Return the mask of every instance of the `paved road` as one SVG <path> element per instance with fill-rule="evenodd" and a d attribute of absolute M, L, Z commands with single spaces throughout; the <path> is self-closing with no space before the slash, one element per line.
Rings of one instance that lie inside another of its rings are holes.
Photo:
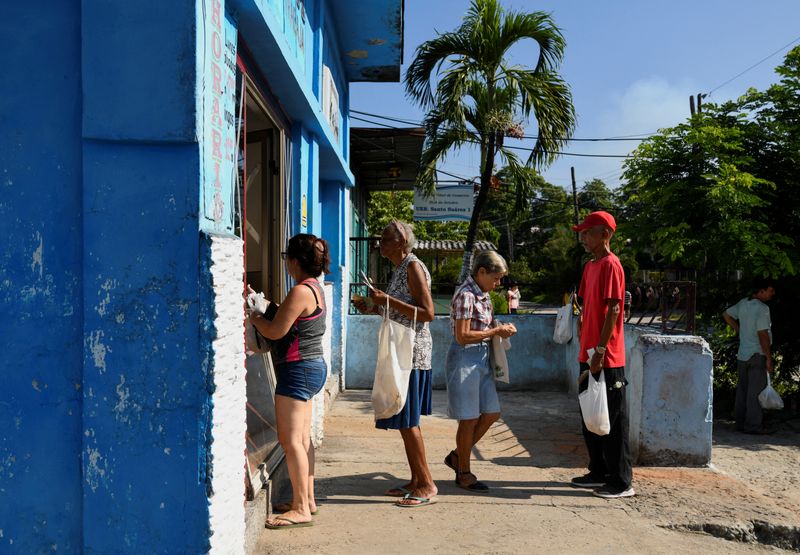
<path fill-rule="evenodd" d="M 397 508 L 381 493 L 389 487 L 402 483 L 409 477 L 398 432 L 374 430 L 368 391 L 342 393 L 326 422 L 326 438 L 318 454 L 318 493 L 322 506 L 314 528 L 262 532 L 253 553 L 665 553 L 750 553 L 776 550 L 761 544 L 730 541 L 709 535 L 675 530 L 706 529 L 718 535 L 756 540 L 752 521 L 768 522 L 790 535 L 800 521 L 800 499 L 782 498 L 778 504 L 765 491 L 736 476 L 708 469 L 635 468 L 635 486 L 640 495 L 631 499 L 607 501 L 568 486 L 570 477 L 583 473 L 585 458 L 574 399 L 559 393 L 506 393 L 501 396 L 505 414 L 478 446 L 473 471 L 493 488 L 488 495 L 471 494 L 453 486 L 453 474 L 441 461 L 454 445 L 455 423 L 444 417 L 444 392 L 434 392 L 434 415 L 423 419 L 423 427 L 431 468 L 440 491 L 438 504 L 416 509 Z M 797 443 L 790 441 L 779 465 L 797 462 Z"/>

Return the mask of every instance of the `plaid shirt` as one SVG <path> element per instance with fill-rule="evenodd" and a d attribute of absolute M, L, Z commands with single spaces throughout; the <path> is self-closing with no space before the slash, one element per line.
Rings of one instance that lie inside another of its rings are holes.
<path fill-rule="evenodd" d="M 466 280 L 456 291 L 451 302 L 450 314 L 451 322 L 451 328 L 455 334 L 455 320 L 470 320 L 470 331 L 482 331 L 490 328 L 494 319 L 491 299 L 489 294 L 482 291 L 471 275 Z"/>

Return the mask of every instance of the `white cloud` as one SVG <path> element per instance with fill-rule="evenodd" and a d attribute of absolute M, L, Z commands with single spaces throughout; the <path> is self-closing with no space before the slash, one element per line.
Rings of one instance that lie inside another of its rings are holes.
<path fill-rule="evenodd" d="M 616 137 L 654 133 L 659 129 L 676 125 L 687 118 L 689 114 L 688 96 L 697 88 L 687 80 L 677 83 L 671 83 L 660 77 L 649 77 L 637 80 L 622 91 L 612 91 L 607 98 L 607 105 L 603 107 L 599 95 L 582 106 L 575 106 L 579 111 L 579 127 L 574 137 Z M 578 187 L 594 177 L 599 177 L 612 187 L 618 186 L 623 158 L 590 158 L 563 156 L 545 172 L 545 177 L 554 183 L 569 187 L 570 177 L 570 165 L 575 167 Z M 564 150 L 568 152 L 577 152 L 591 154 L 629 154 L 639 143 L 624 141 L 604 142 L 572 142 Z"/>

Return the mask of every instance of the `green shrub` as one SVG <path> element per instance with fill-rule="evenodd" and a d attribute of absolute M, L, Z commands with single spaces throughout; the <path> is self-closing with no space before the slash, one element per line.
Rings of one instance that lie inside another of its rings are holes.
<path fill-rule="evenodd" d="M 504 292 L 490 291 L 490 297 L 492 302 L 494 313 L 495 315 L 508 314 L 508 305 L 505 294 Z"/>

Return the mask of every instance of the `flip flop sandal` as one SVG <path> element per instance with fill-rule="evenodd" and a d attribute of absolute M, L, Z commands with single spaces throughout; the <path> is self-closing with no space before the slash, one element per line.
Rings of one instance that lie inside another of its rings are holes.
<path fill-rule="evenodd" d="M 280 521 L 290 523 L 288 524 L 271 524 L 269 521 L 265 522 L 265 528 L 274 530 L 283 529 L 294 528 L 309 527 L 314 525 L 313 521 L 304 522 L 300 522 L 294 521 L 290 519 L 282 517 L 277 517 L 272 521 L 276 522 Z"/>
<path fill-rule="evenodd" d="M 426 498 L 413 496 L 408 494 L 403 497 L 403 499 L 398 501 L 394 503 L 395 506 L 405 508 L 416 508 L 424 506 L 431 505 L 437 503 L 438 499 L 435 497 Z M 415 503 L 402 503 L 403 500 L 411 500 L 418 501 Z"/>
<path fill-rule="evenodd" d="M 392 497 L 404 497 L 412 493 L 411 491 L 401 486 L 399 486 L 385 491 L 384 495 Z"/>
<path fill-rule="evenodd" d="M 489 487 L 484 483 L 479 481 L 469 484 L 460 484 L 456 478 L 455 483 L 460 488 L 477 493 L 486 493 L 489 491 Z M 457 474 L 461 475 L 466 474 L 471 474 L 471 471 L 461 472 L 457 471 Z"/>
<path fill-rule="evenodd" d="M 278 503 L 273 505 L 273 512 L 283 513 L 287 512 L 292 509 L 290 503 Z M 320 505 L 317 505 L 317 510 L 311 512 L 310 514 L 313 516 L 319 515 Z"/>

